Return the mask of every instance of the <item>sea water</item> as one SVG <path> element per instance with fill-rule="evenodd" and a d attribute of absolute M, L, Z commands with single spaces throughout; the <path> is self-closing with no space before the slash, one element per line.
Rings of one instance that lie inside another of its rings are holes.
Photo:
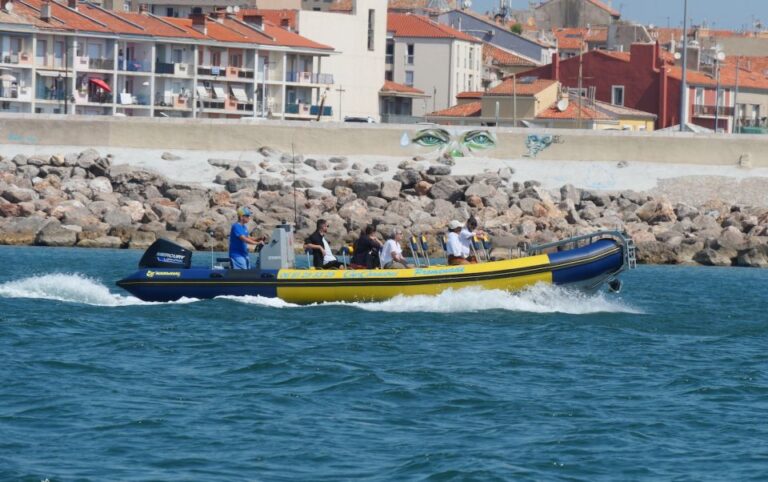
<path fill-rule="evenodd" d="M 470 289 L 382 302 L 300 306 L 258 297 L 144 303 L 115 287 L 115 281 L 135 270 L 141 252 L 127 251 L 2 247 L 0 259 L 0 480 L 326 480 L 768 480 L 768 271 L 728 268 L 643 266 L 625 275 L 623 293 L 586 295 L 543 285 L 515 294 Z M 209 255 L 198 252 L 196 262 L 205 263 Z"/>

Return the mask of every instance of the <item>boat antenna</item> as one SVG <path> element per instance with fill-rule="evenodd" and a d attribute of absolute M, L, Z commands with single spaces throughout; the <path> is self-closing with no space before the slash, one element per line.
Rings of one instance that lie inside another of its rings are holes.
<path fill-rule="evenodd" d="M 296 157 L 294 151 L 294 144 L 292 141 L 291 146 L 292 157 L 293 187 L 294 213 L 294 230 L 298 230 L 297 198 L 296 187 Z"/>

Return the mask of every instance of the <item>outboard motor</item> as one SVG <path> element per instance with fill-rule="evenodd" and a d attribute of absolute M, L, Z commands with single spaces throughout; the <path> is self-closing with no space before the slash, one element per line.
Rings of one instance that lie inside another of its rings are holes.
<path fill-rule="evenodd" d="M 259 269 L 264 270 L 276 270 L 296 267 L 295 266 L 294 237 L 292 225 L 284 223 L 275 227 L 271 235 L 269 242 L 260 250 L 259 261 Z"/>
<path fill-rule="evenodd" d="M 168 268 L 185 269 L 190 268 L 192 252 L 175 243 L 165 239 L 158 239 L 146 250 L 139 263 L 139 269 L 156 268 Z"/>

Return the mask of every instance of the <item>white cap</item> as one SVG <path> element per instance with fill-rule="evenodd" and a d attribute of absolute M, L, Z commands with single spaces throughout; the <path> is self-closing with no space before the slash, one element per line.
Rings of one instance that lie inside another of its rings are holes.
<path fill-rule="evenodd" d="M 448 225 L 448 226 L 450 230 L 454 230 L 462 227 L 462 223 L 461 223 L 457 220 L 452 220 Z"/>

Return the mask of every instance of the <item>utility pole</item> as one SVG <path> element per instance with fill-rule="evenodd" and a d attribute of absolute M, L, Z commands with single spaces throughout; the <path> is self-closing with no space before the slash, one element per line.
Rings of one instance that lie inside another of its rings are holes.
<path fill-rule="evenodd" d="M 737 57 L 736 66 L 735 84 L 734 99 L 734 123 L 732 133 L 737 133 L 739 130 L 739 126 L 740 118 L 738 105 L 739 81 L 740 57 Z"/>
<path fill-rule="evenodd" d="M 339 120 L 343 122 L 342 113 L 342 97 L 344 92 L 346 92 L 342 85 L 338 85 L 340 86 L 335 90 L 339 93 Z"/>
<path fill-rule="evenodd" d="M 715 60 L 716 76 L 716 94 L 715 117 L 715 133 L 719 132 L 719 119 L 720 97 L 720 63 L 718 59 Z"/>
<path fill-rule="evenodd" d="M 687 67 L 687 52 L 688 48 L 687 29 L 687 0 L 684 0 L 683 27 L 683 43 L 682 66 L 681 92 L 680 99 L 680 132 L 683 132 L 687 123 L 687 112 L 688 108 L 687 103 L 687 81 L 686 77 Z"/>
<path fill-rule="evenodd" d="M 516 82 L 516 73 L 512 73 L 513 83 L 513 127 L 517 127 L 517 105 Z"/>
<path fill-rule="evenodd" d="M 583 86 L 583 59 L 584 37 L 582 33 L 579 57 L 578 89 L 578 100 L 579 98 L 578 107 L 577 128 L 580 129 L 582 128 L 582 114 L 583 96 L 582 92 Z"/>

